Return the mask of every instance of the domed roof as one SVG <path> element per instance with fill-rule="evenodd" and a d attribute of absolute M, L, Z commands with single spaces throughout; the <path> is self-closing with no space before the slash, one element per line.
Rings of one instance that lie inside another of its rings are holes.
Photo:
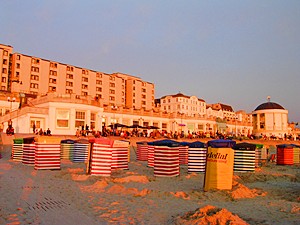
<path fill-rule="evenodd" d="M 258 106 L 255 110 L 255 111 L 259 110 L 274 109 L 281 109 L 285 110 L 282 106 L 277 103 L 271 102 L 268 102 L 264 103 Z"/>

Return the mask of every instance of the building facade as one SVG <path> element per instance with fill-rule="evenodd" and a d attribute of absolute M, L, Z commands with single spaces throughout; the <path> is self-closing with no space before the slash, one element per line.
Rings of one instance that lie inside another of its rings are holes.
<path fill-rule="evenodd" d="M 204 100 L 200 99 L 195 96 L 188 96 L 181 93 L 177 93 L 179 94 L 163 96 L 160 100 L 160 110 L 169 113 L 178 113 L 186 115 L 191 117 L 200 116 L 204 116 L 206 113 L 206 103 Z"/>
<path fill-rule="evenodd" d="M 149 110 L 153 108 L 154 102 L 154 84 L 144 81 L 137 77 L 129 75 L 118 73 L 109 74 L 84 68 L 48 60 L 33 56 L 13 52 L 13 47 L 4 45 L 0 45 L 1 75 L 1 90 L 6 91 L 20 93 L 29 93 L 35 95 L 43 95 L 48 93 L 67 94 L 74 94 L 78 96 L 90 96 L 101 101 L 105 105 L 125 107 Z"/>
<path fill-rule="evenodd" d="M 289 132 L 288 123 L 288 110 L 284 109 L 282 106 L 277 103 L 271 102 L 269 101 L 260 105 L 252 112 L 253 122 L 253 133 L 255 136 L 259 136 L 274 137 L 285 138 L 283 137 L 291 132 Z"/>
<path fill-rule="evenodd" d="M 101 131 L 103 126 L 119 123 L 126 125 L 154 126 L 169 132 L 197 132 L 247 134 L 252 132 L 252 125 L 250 121 L 241 119 L 233 110 L 231 106 L 220 103 L 209 105 L 203 100 L 195 96 L 188 96 L 181 93 L 165 96 L 155 101 L 155 85 L 138 77 L 121 73 L 110 74 L 72 65 L 14 52 L 13 47 L 6 45 L 0 45 L 1 90 L 0 95 L 0 122 L 6 124 L 10 118 L 16 126 L 16 132 L 29 132 L 33 127 L 33 123 L 38 128 L 46 129 L 50 128 L 55 134 L 71 134 L 84 126 Z"/>

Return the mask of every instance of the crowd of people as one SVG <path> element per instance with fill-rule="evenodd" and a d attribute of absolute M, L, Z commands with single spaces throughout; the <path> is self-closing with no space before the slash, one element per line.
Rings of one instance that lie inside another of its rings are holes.
<path fill-rule="evenodd" d="M 44 135 L 51 136 L 51 130 L 48 128 L 47 130 L 43 130 L 42 128 L 38 129 L 35 129 L 34 133 L 37 135 Z"/>
<path fill-rule="evenodd" d="M 115 136 L 119 136 L 125 138 L 135 137 L 158 138 L 178 139 L 183 138 L 196 139 L 200 138 L 201 139 L 206 138 L 229 139 L 237 139 L 246 138 L 245 136 L 239 135 L 238 136 L 232 135 L 228 135 L 221 133 L 217 131 L 216 133 L 212 132 L 200 132 L 202 131 L 194 132 L 184 132 L 183 130 L 179 131 L 174 131 L 167 132 L 166 130 L 152 129 L 130 128 L 118 128 L 116 129 L 108 127 L 103 126 L 102 131 L 96 131 L 93 129 L 89 130 L 87 126 L 83 127 L 77 129 L 76 134 L 77 137 L 85 136 L 104 137 Z M 250 134 L 247 138 L 254 139 Z"/>
<path fill-rule="evenodd" d="M 32 127 L 33 129 L 33 133 L 37 135 L 45 135 L 50 136 L 51 134 L 51 130 L 48 128 L 47 130 L 43 130 L 41 127 L 40 129 L 36 128 L 36 126 L 34 122 Z"/>
<path fill-rule="evenodd" d="M 218 132 L 204 132 L 200 131 L 196 132 L 192 132 L 188 131 L 187 133 L 182 130 L 180 131 L 173 131 L 167 132 L 166 130 L 150 129 L 140 129 L 135 128 L 133 129 L 129 128 L 121 129 L 110 127 L 103 126 L 102 131 L 95 131 L 93 128 L 90 130 L 88 125 L 82 126 L 76 130 L 76 137 L 85 136 L 90 136 L 98 137 L 119 136 L 124 138 L 137 137 L 158 138 L 165 137 L 163 138 L 176 139 L 184 138 L 195 139 L 211 138 L 222 139 L 254 139 L 275 140 L 279 138 L 273 135 L 269 137 L 265 135 L 261 135 L 260 137 L 256 137 L 250 134 L 246 136 L 241 134 L 237 135 L 233 134 L 226 134 Z M 41 128 L 37 129 L 34 123 L 33 126 L 33 133 L 37 135 L 44 135 L 51 136 L 51 129 L 44 130 Z M 11 119 L 8 122 L 8 126 L 6 130 L 6 135 L 14 135 L 14 130 Z M 292 140 L 295 138 L 291 135 L 285 134 L 283 140 Z M 4 123 L 0 123 L 0 132 L 3 132 L 4 127 Z"/>

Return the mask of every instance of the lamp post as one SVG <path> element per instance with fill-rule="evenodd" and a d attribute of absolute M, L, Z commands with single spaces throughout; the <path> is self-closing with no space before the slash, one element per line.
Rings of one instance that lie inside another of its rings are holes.
<path fill-rule="evenodd" d="M 7 101 L 10 102 L 10 120 L 11 118 L 12 106 L 12 102 L 15 102 L 16 100 L 16 98 L 15 97 L 11 98 L 12 97 L 7 97 Z"/>
<path fill-rule="evenodd" d="M 112 105 L 111 108 L 113 111 L 113 118 L 112 125 L 114 126 L 112 126 L 114 137 L 115 135 L 116 129 L 115 125 L 116 121 L 115 114 L 115 110 L 119 109 L 118 108 L 116 105 Z"/>
<path fill-rule="evenodd" d="M 118 106 L 112 105 L 111 108 L 114 112 L 113 115 L 113 119 L 116 120 L 115 116 L 115 112 L 118 108 Z"/>
<path fill-rule="evenodd" d="M 234 120 L 235 124 L 235 136 L 237 137 L 238 136 L 237 133 L 237 118 L 235 116 Z"/>
<path fill-rule="evenodd" d="M 143 126 L 143 122 L 144 120 L 141 116 L 139 119 L 139 125 L 142 126 Z"/>
<path fill-rule="evenodd" d="M 186 125 L 184 124 L 183 123 L 183 117 L 184 113 L 182 112 L 177 113 L 180 115 L 180 125 L 179 123 L 180 129 L 181 134 L 182 132 L 182 127 Z"/>
<path fill-rule="evenodd" d="M 176 130 L 176 125 L 177 123 L 175 119 L 172 123 L 172 129 L 174 133 Z"/>

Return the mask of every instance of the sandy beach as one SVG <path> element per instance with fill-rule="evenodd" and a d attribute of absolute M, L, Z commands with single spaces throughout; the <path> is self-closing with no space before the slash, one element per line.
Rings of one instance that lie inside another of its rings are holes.
<path fill-rule="evenodd" d="M 0 224 L 111 224 L 286 224 L 300 224 L 300 165 L 284 166 L 278 165 L 274 162 L 270 162 L 250 173 L 234 173 L 232 190 L 218 190 L 203 192 L 204 173 L 188 173 L 188 168 L 185 164 L 180 166 L 180 176 L 167 178 L 153 176 L 153 168 L 147 167 L 147 161 L 136 161 L 136 142 L 143 140 L 139 138 L 130 138 L 130 161 L 128 170 L 116 170 L 112 172 L 111 177 L 106 177 L 86 175 L 86 163 L 74 163 L 68 160 L 61 160 L 61 170 L 36 170 L 31 166 L 27 166 L 11 159 L 11 145 L 4 145 L 1 150 L 2 157 L 0 161 Z M 283 141 L 251 141 L 268 145 L 275 145 L 289 142 Z M 205 142 L 208 140 L 199 140 Z"/>

